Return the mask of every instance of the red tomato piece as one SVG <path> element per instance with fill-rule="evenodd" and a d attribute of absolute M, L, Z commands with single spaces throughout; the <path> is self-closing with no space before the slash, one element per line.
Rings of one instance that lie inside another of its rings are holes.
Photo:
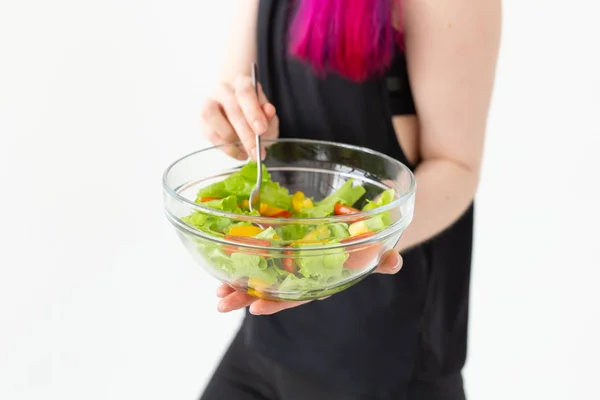
<path fill-rule="evenodd" d="M 283 258 L 282 261 L 283 269 L 292 274 L 296 273 L 297 268 L 296 264 L 293 258 Z M 293 254 L 293 252 L 291 251 L 284 251 L 284 254 Z"/>
<path fill-rule="evenodd" d="M 345 215 L 358 213 L 361 211 L 357 209 L 349 206 L 344 205 L 340 203 L 336 203 L 334 207 L 334 211 L 335 215 Z"/>
<path fill-rule="evenodd" d="M 351 270 L 359 270 L 367 267 L 369 263 L 373 261 L 377 257 L 382 246 L 381 243 L 366 243 L 348 247 L 347 250 L 349 256 L 344 265 L 347 268 Z M 340 243 L 349 243 L 370 237 L 376 234 L 373 232 L 368 232 L 363 234 L 343 239 Z"/>
<path fill-rule="evenodd" d="M 273 218 L 290 218 L 292 217 L 292 213 L 290 211 L 284 210 L 283 210 L 271 216 Z"/>

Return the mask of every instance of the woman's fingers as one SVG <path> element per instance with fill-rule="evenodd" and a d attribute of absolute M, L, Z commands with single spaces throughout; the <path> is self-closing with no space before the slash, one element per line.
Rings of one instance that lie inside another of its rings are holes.
<path fill-rule="evenodd" d="M 266 118 L 270 121 L 276 116 L 276 111 L 275 107 L 271 104 L 270 103 L 266 103 L 261 106 L 263 111 L 265 114 Z"/>
<path fill-rule="evenodd" d="M 221 284 L 217 289 L 217 297 L 222 299 L 218 304 L 217 309 L 221 312 L 228 312 L 243 308 L 250 305 L 250 313 L 257 315 L 266 315 L 275 313 L 283 310 L 301 305 L 311 301 L 300 301 L 296 302 L 290 301 L 274 301 L 259 299 L 255 297 L 251 296 L 244 292 L 238 291 L 231 287 L 225 284 Z"/>
<path fill-rule="evenodd" d="M 246 118 L 236 96 L 233 88 L 228 85 L 221 85 L 217 93 L 217 100 L 221 105 L 224 110 L 225 115 L 237 135 L 248 155 L 253 159 L 255 159 L 255 137 L 256 135 L 247 123 Z"/>
<path fill-rule="evenodd" d="M 402 258 L 396 250 L 390 250 L 383 256 L 378 266 L 375 271 L 376 273 L 389 274 L 393 274 L 397 273 L 401 269 L 403 262 Z"/>
<path fill-rule="evenodd" d="M 274 301 L 258 299 L 243 292 L 234 289 L 227 285 L 223 284 L 217 289 L 217 296 L 222 299 L 218 305 L 219 312 L 229 312 L 250 306 L 249 311 L 255 315 L 269 315 L 308 303 L 313 300 L 303 301 Z M 401 270 L 403 259 L 396 250 L 389 250 L 382 258 L 380 263 L 375 271 L 376 273 L 389 274 L 394 274 Z M 317 300 L 323 300 L 329 297 L 327 297 Z"/>
<path fill-rule="evenodd" d="M 247 155 L 243 147 L 233 144 L 239 140 L 237 135 L 234 129 L 227 119 L 219 103 L 214 100 L 208 100 L 202 110 L 201 118 L 205 137 L 214 145 L 224 145 L 223 150 L 232 157 L 241 160 L 247 159 Z"/>
<path fill-rule="evenodd" d="M 256 159 L 256 135 L 265 135 L 269 140 L 278 137 L 278 123 L 274 106 L 269 103 L 260 85 L 258 96 L 252 84 L 251 77 L 240 75 L 232 85 L 223 84 L 218 88 L 215 98 L 208 101 L 202 109 L 202 122 L 205 135 L 210 142 L 215 145 L 232 144 L 222 147 L 224 151 L 233 157 L 242 160 L 249 158 Z M 260 153 L 264 159 L 266 149 L 262 148 Z M 242 142 L 241 147 L 232 143 Z"/>
<path fill-rule="evenodd" d="M 313 300 L 305 301 L 274 301 L 259 299 L 237 290 L 225 284 L 221 284 L 217 289 L 216 296 L 222 299 L 218 304 L 217 309 L 221 312 L 228 312 L 250 306 L 249 312 L 256 315 L 268 315 L 308 303 Z M 325 300 L 331 296 L 328 296 L 317 300 Z"/>
<path fill-rule="evenodd" d="M 268 116 L 262 106 L 268 103 L 259 84 L 259 92 L 258 96 L 250 78 L 246 76 L 238 76 L 234 83 L 235 96 L 238 104 L 244 115 L 247 125 L 253 130 L 251 135 L 247 131 L 237 132 L 242 142 L 245 149 L 252 159 L 256 159 L 256 135 L 264 135 L 269 129 L 271 119 L 274 117 L 274 110 L 267 109 L 271 115 Z M 265 154 L 264 146 L 261 150 L 261 157 L 264 158 Z"/>
<path fill-rule="evenodd" d="M 234 292 L 236 290 L 235 289 L 225 284 L 221 284 L 217 289 L 216 293 L 217 297 L 221 298 L 221 299 Z"/>
<path fill-rule="evenodd" d="M 217 310 L 222 313 L 229 312 L 236 310 L 241 309 L 248 306 L 257 300 L 256 298 L 251 296 L 246 293 L 239 291 L 235 291 L 225 296 L 222 300 L 220 300 L 217 306 Z"/>
<path fill-rule="evenodd" d="M 266 103 L 266 99 L 262 96 L 258 96 L 250 78 L 246 76 L 241 75 L 236 78 L 234 83 L 235 89 L 235 95 L 239 105 L 246 119 L 247 124 L 252 128 L 255 134 L 260 135 L 265 133 L 268 128 L 268 120 L 261 106 L 264 103 Z M 263 101 L 261 103 L 261 97 Z"/>
<path fill-rule="evenodd" d="M 258 315 L 268 315 L 276 313 L 284 310 L 302 305 L 310 302 L 312 300 L 304 301 L 281 301 L 281 302 L 259 299 L 251 304 L 249 310 L 251 314 Z"/>

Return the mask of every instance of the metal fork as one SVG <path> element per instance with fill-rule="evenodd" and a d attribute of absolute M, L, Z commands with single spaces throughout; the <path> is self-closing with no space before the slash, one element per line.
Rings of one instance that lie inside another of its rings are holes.
<path fill-rule="evenodd" d="M 261 150 L 262 148 L 260 135 L 256 135 L 256 153 L 257 175 L 257 179 L 256 184 L 252 191 L 250 195 L 249 201 L 249 205 L 250 211 L 260 208 L 260 193 L 262 181 L 262 165 Z M 257 98 L 259 94 L 258 87 L 258 68 L 256 63 L 252 63 L 252 68 L 251 72 L 252 78 L 252 82 L 257 96 Z"/>

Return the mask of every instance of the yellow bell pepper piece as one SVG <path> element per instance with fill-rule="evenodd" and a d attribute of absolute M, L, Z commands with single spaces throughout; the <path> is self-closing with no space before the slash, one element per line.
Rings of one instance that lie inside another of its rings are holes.
<path fill-rule="evenodd" d="M 265 299 L 266 297 L 263 293 L 262 291 L 249 288 L 247 291 L 247 293 L 251 296 L 256 297 L 260 299 Z"/>
<path fill-rule="evenodd" d="M 328 240 L 322 240 L 330 238 L 330 232 L 328 226 L 322 225 L 317 228 L 308 234 L 304 236 L 301 240 L 295 241 L 295 243 L 318 243 L 325 242 Z"/>
<path fill-rule="evenodd" d="M 271 285 L 269 283 L 265 281 L 260 279 L 261 278 L 250 277 L 248 280 L 248 284 L 249 288 L 256 290 L 261 290 L 265 289 Z"/>
<path fill-rule="evenodd" d="M 292 198 L 292 205 L 293 209 L 297 212 L 301 212 L 303 209 L 307 208 L 311 208 L 313 207 L 313 203 L 311 199 L 310 198 L 306 198 L 304 193 L 299 191 L 294 194 Z"/>
<path fill-rule="evenodd" d="M 370 230 L 367 226 L 364 220 L 352 223 L 349 227 L 348 230 L 351 236 L 357 236 L 366 233 L 370 232 Z"/>
<path fill-rule="evenodd" d="M 264 231 L 259 227 L 251 225 L 247 225 L 249 226 L 234 226 L 229 229 L 229 235 L 233 236 L 252 237 L 254 237 Z"/>

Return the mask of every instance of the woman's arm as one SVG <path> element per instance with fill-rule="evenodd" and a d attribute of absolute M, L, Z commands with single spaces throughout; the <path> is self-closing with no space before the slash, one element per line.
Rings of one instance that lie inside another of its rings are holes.
<path fill-rule="evenodd" d="M 235 5 L 236 9 L 232 23 L 226 55 L 222 69 L 219 84 L 213 96 L 207 100 L 201 111 L 202 130 L 206 138 L 214 145 L 232 144 L 241 141 L 243 148 L 238 146 L 227 146 L 223 148 L 230 156 L 245 161 L 249 156 L 255 159 L 256 151 L 256 135 L 262 135 L 269 140 L 278 137 L 278 120 L 274 106 L 270 104 L 259 84 L 257 97 L 250 75 L 252 62 L 256 62 L 257 52 L 257 27 L 259 0 L 238 0 Z M 264 148 L 260 150 L 264 157 L 265 152 Z"/>
<path fill-rule="evenodd" d="M 415 217 L 399 244 L 401 250 L 409 248 L 436 235 L 452 224 L 470 205 L 474 197 L 478 184 L 488 112 L 493 86 L 500 40 L 501 22 L 501 0 L 405 0 L 402 2 L 406 43 L 406 56 L 412 89 L 420 125 L 420 140 L 421 162 L 416 170 L 417 188 Z"/>
<path fill-rule="evenodd" d="M 250 75 L 250 67 L 251 63 L 256 61 L 257 53 L 256 33 L 258 14 L 259 0 L 236 0 L 235 13 L 232 20 L 230 35 L 228 41 L 226 55 L 221 72 L 220 81 L 230 83 L 240 74 L 246 75 Z"/>

